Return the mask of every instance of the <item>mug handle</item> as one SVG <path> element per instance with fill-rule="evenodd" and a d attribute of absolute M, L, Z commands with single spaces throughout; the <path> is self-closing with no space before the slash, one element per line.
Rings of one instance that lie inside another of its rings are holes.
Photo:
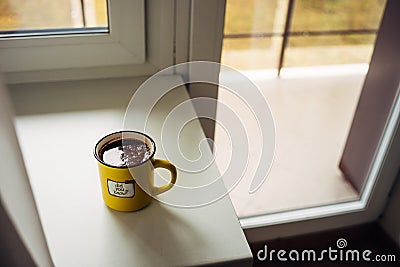
<path fill-rule="evenodd" d="M 157 159 L 153 159 L 152 161 L 154 169 L 157 168 L 164 168 L 170 171 L 171 175 L 171 178 L 168 184 L 163 185 L 159 187 L 157 187 L 153 186 L 153 193 L 156 195 L 160 194 L 170 189 L 175 184 L 177 176 L 177 171 L 175 166 L 168 161 L 166 160 Z"/>

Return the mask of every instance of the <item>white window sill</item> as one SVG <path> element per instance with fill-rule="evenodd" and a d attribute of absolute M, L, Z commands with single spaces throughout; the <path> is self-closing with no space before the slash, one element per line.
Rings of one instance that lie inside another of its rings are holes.
<path fill-rule="evenodd" d="M 176 208 L 154 202 L 142 211 L 130 213 L 112 211 L 104 205 L 101 195 L 97 165 L 92 153 L 96 141 L 108 132 L 121 130 L 124 110 L 135 87 L 142 82 L 129 79 L 43 84 L 29 85 L 21 85 L 10 89 L 17 111 L 16 128 L 50 252 L 56 266 L 158 266 L 177 265 L 181 266 L 224 263 L 228 266 L 252 266 L 252 255 L 232 205 L 228 196 L 208 206 L 190 209 Z M 159 118 L 162 112 L 189 98 L 183 86 L 167 96 L 155 117 Z M 189 129 L 181 133 L 202 138 L 200 123 L 197 121 L 188 125 Z M 181 144 L 189 150 L 197 150 L 197 146 L 190 142 Z M 191 174 L 178 172 L 178 179 L 191 179 Z M 162 125 L 162 121 L 154 120 L 152 124 L 154 130 Z M 159 135 L 150 133 L 157 143 L 161 143 Z M 163 159 L 162 153 L 155 156 Z M 106 97 L 111 92 L 113 97 Z M 188 140 L 194 138 L 182 138 Z"/>

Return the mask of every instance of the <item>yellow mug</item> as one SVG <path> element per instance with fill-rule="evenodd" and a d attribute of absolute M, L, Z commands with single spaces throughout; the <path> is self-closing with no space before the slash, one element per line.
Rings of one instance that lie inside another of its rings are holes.
<path fill-rule="evenodd" d="M 106 205 L 114 210 L 123 211 L 135 211 L 144 208 L 150 203 L 152 198 L 150 195 L 158 195 L 172 188 L 176 181 L 177 173 L 175 166 L 166 160 L 155 159 L 154 156 L 156 149 L 155 143 L 152 138 L 145 134 L 134 131 L 120 131 L 108 135 L 99 140 L 95 147 L 94 152 L 96 160 L 97 158 L 103 198 Z M 166 184 L 159 187 L 154 185 L 154 169 L 159 167 L 164 168 L 170 171 L 171 175 L 170 181 Z M 140 184 L 136 183 L 140 178 Z"/>

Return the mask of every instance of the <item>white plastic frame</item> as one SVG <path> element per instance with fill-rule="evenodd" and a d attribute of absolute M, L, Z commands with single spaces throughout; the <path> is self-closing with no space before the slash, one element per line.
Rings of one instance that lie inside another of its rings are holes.
<path fill-rule="evenodd" d="M 50 70 L 61 69 L 82 68 L 117 65 L 140 64 L 145 63 L 146 58 L 145 51 L 145 5 L 144 0 L 108 0 L 110 33 L 60 35 L 23 37 L 0 40 L 0 48 L 1 70 L 7 73 L 27 71 Z"/>

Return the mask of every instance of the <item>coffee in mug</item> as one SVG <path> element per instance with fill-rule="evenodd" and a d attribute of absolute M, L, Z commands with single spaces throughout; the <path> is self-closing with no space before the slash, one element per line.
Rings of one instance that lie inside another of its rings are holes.
<path fill-rule="evenodd" d="M 120 211 L 135 211 L 143 208 L 151 202 L 151 197 L 148 193 L 152 195 L 160 194 L 172 188 L 176 181 L 177 173 L 175 166 L 168 161 L 154 158 L 156 148 L 155 143 L 152 138 L 145 134 L 134 131 L 120 131 L 108 135 L 102 138 L 96 145 L 94 151 L 95 158 L 97 159 L 102 190 L 103 199 L 106 205 L 111 208 Z M 172 177 L 168 183 L 159 187 L 154 185 L 154 169 L 159 167 L 169 169 Z M 140 178 L 140 186 L 136 183 Z"/>

